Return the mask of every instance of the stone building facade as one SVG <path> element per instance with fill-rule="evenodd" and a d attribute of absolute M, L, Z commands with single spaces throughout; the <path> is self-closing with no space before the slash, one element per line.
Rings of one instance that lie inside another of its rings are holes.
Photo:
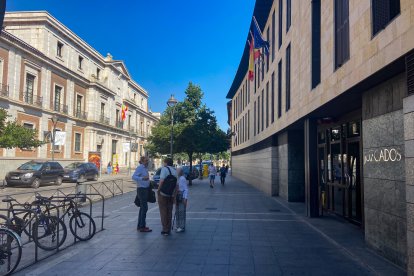
<path fill-rule="evenodd" d="M 253 82 L 248 80 L 249 45 L 246 43 L 239 67 L 227 96 L 231 101 L 230 124 L 234 134 L 232 140 L 232 174 L 271 195 L 279 196 L 289 201 L 305 202 L 307 216 L 314 217 L 335 214 L 361 227 L 369 246 L 398 265 L 407 268 L 410 275 L 414 273 L 414 235 L 413 156 L 414 38 L 414 2 L 409 0 L 334 0 L 293 1 L 289 0 L 256 0 L 254 15 L 265 39 L 270 43 L 269 55 L 263 55 L 255 66 Z"/>
<path fill-rule="evenodd" d="M 87 161 L 90 153 L 100 152 L 104 172 L 108 162 L 118 163 L 121 168 L 137 166 L 139 157 L 146 154 L 144 146 L 153 126 L 159 119 L 148 108 L 148 92 L 132 79 L 123 61 L 113 59 L 109 53 L 105 58 L 83 40 L 47 12 L 12 12 L 5 15 L 4 28 L 0 36 L 0 78 L 1 82 L 0 107 L 6 109 L 13 119 L 27 127 L 37 129 L 39 140 L 44 140 L 47 133 L 52 131 L 53 125 L 51 118 L 56 115 L 58 119 L 56 130 L 66 132 L 66 140 L 63 146 L 55 146 L 54 157 L 63 165 L 75 161 Z M 7 171 L 14 169 L 26 160 L 51 158 L 52 146 L 50 142 L 36 149 L 0 149 L 0 164 L 3 168 L 0 173 L 1 179 Z M 137 149 L 130 153 L 123 150 L 123 144 L 137 144 Z M 128 110 L 125 122 L 121 120 L 122 105 L 128 106 Z"/>

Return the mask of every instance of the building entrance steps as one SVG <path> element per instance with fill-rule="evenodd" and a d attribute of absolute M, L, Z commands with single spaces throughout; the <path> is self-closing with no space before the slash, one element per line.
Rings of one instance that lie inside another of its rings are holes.
<path fill-rule="evenodd" d="M 136 231 L 138 209 L 133 203 L 135 191 L 107 200 L 105 210 L 105 230 L 95 236 L 93 240 L 75 245 L 44 261 L 20 272 L 16 275 L 216 275 L 382 275 L 406 275 L 405 271 L 397 267 L 368 249 L 364 242 L 362 230 L 355 226 L 332 217 L 310 219 L 303 216 L 304 204 L 288 203 L 279 198 L 270 197 L 237 179 L 228 176 L 224 187 L 217 180 L 214 189 L 209 188 L 208 180 L 195 180 L 190 188 L 186 229 L 184 233 L 174 233 L 166 237 L 161 235 L 161 225 L 157 204 L 149 204 L 147 219 L 147 226 L 154 230 L 150 233 L 141 233 Z"/>

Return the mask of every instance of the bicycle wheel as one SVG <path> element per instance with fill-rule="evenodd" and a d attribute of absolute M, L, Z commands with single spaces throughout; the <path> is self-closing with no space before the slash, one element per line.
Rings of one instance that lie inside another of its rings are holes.
<path fill-rule="evenodd" d="M 72 217 L 71 217 L 69 222 L 70 230 L 74 236 L 78 239 L 82 241 L 86 241 L 92 238 L 94 235 L 96 231 L 96 226 L 94 221 L 92 217 L 89 215 L 85 213 L 81 212 L 75 212 Z"/>
<path fill-rule="evenodd" d="M 67 236 L 67 230 L 66 226 L 62 220 L 54 216 L 42 216 L 34 222 L 32 232 L 33 239 L 37 246 L 42 249 L 48 251 L 56 249 L 64 243 Z"/>
<path fill-rule="evenodd" d="M 9 275 L 15 270 L 19 263 L 21 258 L 22 251 L 22 247 L 19 236 L 14 232 L 8 229 L 1 228 L 0 231 L 0 276 Z"/>

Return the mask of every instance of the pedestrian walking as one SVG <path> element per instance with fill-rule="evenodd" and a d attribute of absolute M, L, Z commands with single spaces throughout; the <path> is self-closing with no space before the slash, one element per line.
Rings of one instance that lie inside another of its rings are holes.
<path fill-rule="evenodd" d="M 210 188 L 214 188 L 215 177 L 217 173 L 216 167 L 215 167 L 213 163 L 211 163 L 208 169 L 210 181 Z"/>
<path fill-rule="evenodd" d="M 116 175 L 117 174 L 119 173 L 119 165 L 120 164 L 116 163 L 114 171 Z"/>
<path fill-rule="evenodd" d="M 112 164 L 110 161 L 107 166 L 107 174 L 110 175 L 112 174 Z"/>
<path fill-rule="evenodd" d="M 220 180 L 222 185 L 226 184 L 225 183 L 225 181 L 227 170 L 224 163 L 223 163 L 222 167 L 220 169 Z"/>
<path fill-rule="evenodd" d="M 150 190 L 150 186 L 149 175 L 147 165 L 148 167 L 148 158 L 144 157 L 141 157 L 139 163 L 140 164 L 136 169 L 132 177 L 132 178 L 137 184 L 137 194 L 140 201 L 140 207 L 139 211 L 138 220 L 137 230 L 141 232 L 151 232 L 152 230 L 146 226 L 146 216 L 148 209 L 148 197 Z"/>
<path fill-rule="evenodd" d="M 173 161 L 170 157 L 163 160 L 163 167 L 161 168 L 159 185 L 158 190 L 158 201 L 161 220 L 162 226 L 162 230 L 161 235 L 167 236 L 171 234 L 172 222 L 172 214 L 174 201 L 174 197 L 176 196 L 178 188 L 177 185 L 177 173 L 173 165 Z"/>
<path fill-rule="evenodd" d="M 188 199 L 188 191 L 187 180 L 184 175 L 182 168 L 177 169 L 178 179 L 178 192 L 176 198 L 175 216 L 176 222 L 176 231 L 177 233 L 184 232 L 185 230 L 186 218 L 186 210 Z"/>

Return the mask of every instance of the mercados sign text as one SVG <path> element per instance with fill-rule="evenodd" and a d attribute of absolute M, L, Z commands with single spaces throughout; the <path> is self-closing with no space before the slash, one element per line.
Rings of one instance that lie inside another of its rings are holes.
<path fill-rule="evenodd" d="M 370 150 L 364 157 L 364 164 L 371 162 L 396 162 L 401 161 L 402 157 L 401 153 L 396 149 L 394 148 L 386 148 L 382 149 Z"/>

